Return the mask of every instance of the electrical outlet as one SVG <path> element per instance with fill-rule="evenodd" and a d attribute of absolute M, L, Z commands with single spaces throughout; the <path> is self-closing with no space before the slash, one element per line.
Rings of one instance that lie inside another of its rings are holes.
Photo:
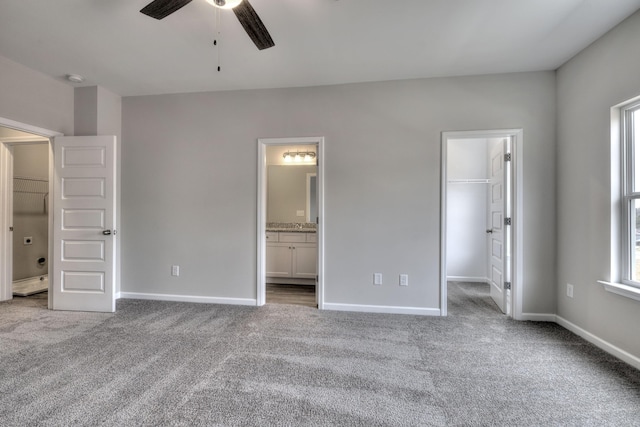
<path fill-rule="evenodd" d="M 572 298 L 573 298 L 574 292 L 574 287 L 572 284 L 568 283 L 567 284 L 567 290 L 566 288 L 567 297 Z"/>
<path fill-rule="evenodd" d="M 400 274 L 399 279 L 399 285 L 402 286 L 408 286 L 408 274 Z"/>
<path fill-rule="evenodd" d="M 374 285 L 382 285 L 383 281 L 382 273 L 374 273 Z"/>
<path fill-rule="evenodd" d="M 304 217 L 305 215 L 305 211 L 303 210 L 297 210 L 296 212 L 296 216 L 299 217 Z"/>
<path fill-rule="evenodd" d="M 179 276 L 180 272 L 180 267 L 177 265 L 173 265 L 171 268 L 171 275 L 174 276 Z"/>

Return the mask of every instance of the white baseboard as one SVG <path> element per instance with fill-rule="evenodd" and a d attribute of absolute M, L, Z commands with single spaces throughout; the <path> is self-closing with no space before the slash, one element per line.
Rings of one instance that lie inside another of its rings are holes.
<path fill-rule="evenodd" d="M 397 314 L 422 315 L 433 316 L 440 316 L 441 314 L 440 309 L 430 308 L 405 307 L 393 306 L 385 306 L 365 305 L 351 304 L 329 303 L 324 303 L 323 308 L 325 310 L 341 311 L 360 312 L 378 313 Z"/>
<path fill-rule="evenodd" d="M 447 281 L 469 282 L 488 283 L 489 283 L 489 278 L 485 277 L 481 277 L 461 276 L 447 276 Z"/>
<path fill-rule="evenodd" d="M 130 292 L 120 292 L 117 298 L 128 299 L 138 299 L 163 301 L 186 302 L 197 303 L 220 304 L 234 305 L 257 306 L 257 299 L 230 298 L 210 297 L 163 294 L 140 293 Z"/>
<path fill-rule="evenodd" d="M 640 358 L 633 355 L 602 339 L 567 320 L 559 316 L 556 316 L 556 322 L 561 326 L 576 334 L 608 353 L 635 367 L 636 369 L 640 369 Z"/>
<path fill-rule="evenodd" d="M 554 314 L 548 313 L 522 313 L 520 318 L 516 320 L 526 321 L 530 321 L 551 322 L 556 322 L 558 317 Z"/>

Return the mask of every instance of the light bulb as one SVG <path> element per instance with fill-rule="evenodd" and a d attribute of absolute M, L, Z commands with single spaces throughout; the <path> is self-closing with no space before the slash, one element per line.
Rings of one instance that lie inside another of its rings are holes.
<path fill-rule="evenodd" d="M 309 153 L 307 153 L 304 158 L 305 163 L 306 162 L 310 162 L 312 159 Z"/>
<path fill-rule="evenodd" d="M 296 153 L 294 160 L 297 162 L 303 161 L 302 160 L 302 159 L 299 153 Z"/>
<path fill-rule="evenodd" d="M 221 0 L 206 0 L 208 3 L 216 7 L 224 9 L 231 9 L 239 5 L 242 1 L 243 0 L 225 0 L 227 1 Z"/>
<path fill-rule="evenodd" d="M 284 157 L 284 161 L 287 162 L 291 162 L 292 160 L 292 158 L 290 154 L 288 153 L 286 153 Z"/>

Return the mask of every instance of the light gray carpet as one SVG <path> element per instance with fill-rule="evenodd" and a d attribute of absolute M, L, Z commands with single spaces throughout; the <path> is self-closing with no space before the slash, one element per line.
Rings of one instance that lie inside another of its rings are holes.
<path fill-rule="evenodd" d="M 303 306 L 273 305 L 260 308 L 128 300 L 119 301 L 116 315 L 45 311 L 46 299 L 22 299 L 0 304 L 0 426 L 117 425 L 124 426 L 279 425 L 409 426 L 413 425 L 610 426 L 640 425 L 640 372 L 610 356 L 555 324 L 510 321 L 498 313 L 487 295 L 487 285 L 456 283 L 450 285 L 450 317 L 443 318 L 317 311 Z"/>

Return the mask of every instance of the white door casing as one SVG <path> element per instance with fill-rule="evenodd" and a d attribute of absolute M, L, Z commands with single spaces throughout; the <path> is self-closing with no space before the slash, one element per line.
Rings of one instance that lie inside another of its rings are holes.
<path fill-rule="evenodd" d="M 316 298 L 319 310 L 324 309 L 324 159 L 324 137 L 310 137 L 288 138 L 258 138 L 258 173 L 257 216 L 257 267 L 256 306 L 263 306 L 266 301 L 266 273 L 267 269 L 266 254 L 266 217 L 267 195 L 267 162 L 266 152 L 268 146 L 297 145 L 315 145 L 317 149 L 317 165 L 316 169 L 317 179 L 317 213 L 318 217 L 316 234 L 317 238 Z"/>
<path fill-rule="evenodd" d="M 54 267 L 50 279 L 53 283 L 53 310 L 115 312 L 116 248 L 115 241 L 117 229 L 116 218 L 116 136 L 88 136 L 84 137 L 59 137 L 54 140 L 54 199 L 53 247 Z"/>
<path fill-rule="evenodd" d="M 13 239 L 11 230 L 13 214 L 11 201 L 12 197 L 13 180 L 12 167 L 13 161 L 10 147 L 17 144 L 30 143 L 35 141 L 48 143 L 51 138 L 63 135 L 58 132 L 0 117 L 0 126 L 28 133 L 32 135 L 27 137 L 6 137 L 0 138 L 0 301 L 12 299 L 12 253 Z M 51 245 L 50 243 L 48 257 L 51 261 Z M 50 213 L 49 229 L 53 228 Z M 51 291 L 49 297 L 49 308 L 51 305 Z M 52 167 L 50 155 L 50 173 Z"/>
<path fill-rule="evenodd" d="M 494 130 L 460 131 L 449 131 L 441 133 L 441 193 L 440 204 L 441 208 L 440 219 L 440 316 L 446 316 L 448 295 L 447 288 L 447 230 L 447 148 L 449 140 L 464 139 L 507 139 L 512 159 L 504 170 L 508 173 L 506 181 L 505 192 L 510 199 L 506 216 L 510 217 L 512 225 L 506 229 L 508 237 L 508 255 L 504 257 L 507 277 L 511 283 L 510 295 L 506 294 L 507 300 L 506 308 L 507 314 L 516 320 L 524 320 L 523 307 L 524 224 L 524 216 L 523 203 L 524 199 L 523 160 L 524 134 L 522 129 L 498 129 Z"/>

